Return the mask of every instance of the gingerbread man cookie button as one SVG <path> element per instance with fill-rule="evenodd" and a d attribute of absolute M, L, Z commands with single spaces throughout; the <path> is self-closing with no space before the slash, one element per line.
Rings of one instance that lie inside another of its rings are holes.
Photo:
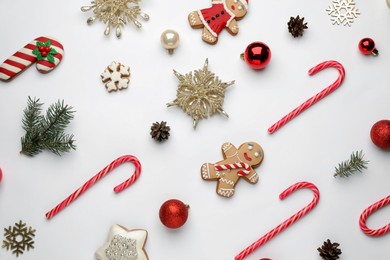
<path fill-rule="evenodd" d="M 241 19 L 246 15 L 248 8 L 248 0 L 212 0 L 212 7 L 191 12 L 188 17 L 189 24 L 193 28 L 203 28 L 202 37 L 203 41 L 210 44 L 216 44 L 218 40 L 218 36 L 225 27 L 229 33 L 233 35 L 237 34 L 239 30 L 238 26 L 237 21 Z"/>
<path fill-rule="evenodd" d="M 234 195 L 236 184 L 241 177 L 252 184 L 258 183 L 258 175 L 253 169 L 260 165 L 264 157 L 263 150 L 260 145 L 255 142 L 246 142 L 237 149 L 235 146 L 230 143 L 224 143 L 221 148 L 224 159 L 213 164 L 211 163 L 204 163 L 201 167 L 201 175 L 204 180 L 217 180 L 217 194 L 224 197 L 230 197 Z"/>

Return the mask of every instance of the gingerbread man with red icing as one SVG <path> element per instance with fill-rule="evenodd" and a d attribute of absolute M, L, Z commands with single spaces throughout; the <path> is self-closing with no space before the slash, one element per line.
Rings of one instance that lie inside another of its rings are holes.
<path fill-rule="evenodd" d="M 246 142 L 237 149 L 235 146 L 230 143 L 224 143 L 221 148 L 224 159 L 216 163 L 204 163 L 201 167 L 201 175 L 204 180 L 216 180 L 218 181 L 216 190 L 218 195 L 225 197 L 230 197 L 234 195 L 236 184 L 241 177 L 245 180 L 253 184 L 257 183 L 259 178 L 258 175 L 253 168 L 259 166 L 265 156 L 260 145 L 255 142 Z"/>
<path fill-rule="evenodd" d="M 233 35 L 237 34 L 239 30 L 238 26 L 237 21 L 241 19 L 246 15 L 248 8 L 248 0 L 212 0 L 212 6 L 209 8 L 199 10 L 191 12 L 188 17 L 189 22 L 192 28 L 203 28 L 202 37 L 203 41 L 210 44 L 216 44 L 218 40 L 218 36 L 225 27 L 229 33 Z"/>

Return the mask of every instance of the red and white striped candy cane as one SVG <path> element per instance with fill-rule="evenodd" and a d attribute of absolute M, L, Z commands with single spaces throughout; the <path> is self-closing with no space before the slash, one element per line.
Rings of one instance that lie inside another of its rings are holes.
<path fill-rule="evenodd" d="M 141 171 L 141 165 L 138 159 L 131 155 L 126 155 L 118 158 L 112 162 L 103 169 L 79 188 L 73 193 L 47 213 L 45 218 L 50 219 L 58 213 L 81 195 L 89 188 L 112 170 L 120 165 L 125 162 L 132 162 L 135 166 L 135 171 L 133 175 L 128 179 L 114 188 L 114 192 L 118 193 L 125 189 L 137 180 L 140 175 Z"/>
<path fill-rule="evenodd" d="M 239 260 L 243 259 L 251 253 L 256 249 L 261 246 L 267 242 L 282 231 L 298 220 L 313 209 L 317 204 L 319 200 L 320 196 L 318 188 L 314 184 L 307 182 L 298 182 L 288 188 L 279 195 L 279 198 L 282 200 L 292 193 L 298 189 L 305 188 L 311 189 L 314 194 L 313 200 L 305 207 L 279 225 L 275 228 L 270 231 L 241 252 L 235 257 L 235 260 Z"/>
<path fill-rule="evenodd" d="M 51 71 L 58 66 L 61 61 L 63 57 L 64 52 L 64 48 L 62 44 L 58 41 L 52 38 L 42 36 L 35 39 L 31 42 L 26 45 L 21 49 L 15 53 L 0 65 L 0 80 L 4 81 L 8 81 L 12 79 L 32 65 L 33 63 L 37 61 L 36 65 L 37 69 L 40 73 L 47 73 Z M 36 49 L 38 49 L 37 42 L 45 43 L 47 42 L 50 41 L 50 45 L 49 48 L 55 50 L 56 54 L 52 55 L 53 57 L 53 62 L 51 62 L 46 58 L 45 58 L 48 52 L 46 52 L 45 57 L 41 60 L 37 60 L 37 56 L 32 52 Z"/>
<path fill-rule="evenodd" d="M 274 124 L 267 130 L 271 134 L 273 133 L 292 119 L 305 110 L 332 92 L 340 86 L 344 79 L 345 75 L 345 70 L 342 64 L 333 60 L 325 61 L 310 69 L 308 72 L 310 76 L 315 74 L 320 71 L 326 68 L 332 67 L 337 69 L 339 73 L 338 79 L 332 84 L 303 103 Z"/>
<path fill-rule="evenodd" d="M 246 175 L 250 173 L 251 168 L 248 164 L 241 162 L 240 163 L 226 164 L 215 165 L 215 170 L 219 171 L 224 170 L 239 169 L 243 168 L 245 170 L 240 171 L 240 172 L 238 175 L 242 176 L 244 174 Z"/>
<path fill-rule="evenodd" d="M 390 230 L 390 223 L 379 229 L 373 230 L 368 228 L 366 224 L 366 221 L 369 216 L 376 211 L 389 204 L 390 202 L 390 195 L 373 204 L 363 211 L 363 212 L 360 217 L 359 223 L 362 230 L 367 235 L 376 237 L 381 236 L 389 232 Z"/>

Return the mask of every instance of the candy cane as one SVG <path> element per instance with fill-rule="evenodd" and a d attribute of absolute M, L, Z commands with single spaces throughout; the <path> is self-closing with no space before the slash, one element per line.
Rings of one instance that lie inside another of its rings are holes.
<path fill-rule="evenodd" d="M 47 73 L 51 71 L 58 66 L 62 59 L 64 54 L 64 48 L 62 44 L 58 41 L 52 38 L 42 36 L 35 39 L 31 42 L 26 45 L 21 49 L 15 53 L 0 65 L 0 80 L 5 81 L 9 81 L 11 80 L 29 67 L 35 62 L 37 62 L 36 64 L 37 70 L 41 73 Z"/>
<path fill-rule="evenodd" d="M 248 164 L 241 162 L 239 163 L 227 164 L 215 165 L 215 170 L 219 171 L 223 170 L 227 170 L 243 168 L 246 169 L 242 171 L 244 175 L 250 173 L 251 168 L 250 167 Z M 238 174 L 241 175 L 242 177 L 242 174 Z"/>
<path fill-rule="evenodd" d="M 141 171 L 141 165 L 139 161 L 136 157 L 130 155 L 126 155 L 118 158 L 112 162 L 103 169 L 79 188 L 73 193 L 47 213 L 45 218 L 50 219 L 58 213 L 81 195 L 89 188 L 112 170 L 120 165 L 125 162 L 132 162 L 135 166 L 135 171 L 133 175 L 128 179 L 114 188 L 114 192 L 118 193 L 125 189 L 137 180 L 140 175 Z"/>
<path fill-rule="evenodd" d="M 379 229 L 374 230 L 370 229 L 366 226 L 366 220 L 371 214 L 385 206 L 389 204 L 390 202 L 390 195 L 373 204 L 363 211 L 363 212 L 360 217 L 360 222 L 359 220 L 360 227 L 365 234 L 376 237 L 381 236 L 385 234 L 390 231 L 390 223 L 389 223 L 385 226 Z"/>
<path fill-rule="evenodd" d="M 336 61 L 331 60 L 329 61 L 325 61 L 310 69 L 308 72 L 310 76 L 315 74 L 320 71 L 326 68 L 333 67 L 337 69 L 339 73 L 338 79 L 332 84 L 303 103 L 281 119 L 271 126 L 268 130 L 269 133 L 272 134 L 296 116 L 332 92 L 340 86 L 343 81 L 345 76 L 345 72 L 344 67 L 340 63 Z"/>
<path fill-rule="evenodd" d="M 314 208 L 317 204 L 320 196 L 318 188 L 314 184 L 307 182 L 298 182 L 288 188 L 279 195 L 279 198 L 282 200 L 292 193 L 298 189 L 302 188 L 306 188 L 311 189 L 314 194 L 313 200 L 304 208 L 299 211 L 294 215 L 280 224 L 275 228 L 270 231 L 262 237 L 253 243 L 241 252 L 235 257 L 235 260 L 241 260 L 253 252 L 253 251 L 267 242 L 282 231 L 298 220 Z"/>

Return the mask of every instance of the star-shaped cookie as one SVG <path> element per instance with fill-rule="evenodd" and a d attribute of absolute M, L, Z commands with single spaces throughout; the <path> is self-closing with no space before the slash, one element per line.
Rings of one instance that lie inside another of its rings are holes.
<path fill-rule="evenodd" d="M 114 224 L 116 225 L 111 226 L 108 238 L 108 242 L 98 249 L 95 254 L 96 258 L 100 260 L 147 260 L 149 259 L 146 252 L 144 248 L 147 238 L 148 234 L 146 230 L 140 229 L 130 230 L 120 225 Z"/>

